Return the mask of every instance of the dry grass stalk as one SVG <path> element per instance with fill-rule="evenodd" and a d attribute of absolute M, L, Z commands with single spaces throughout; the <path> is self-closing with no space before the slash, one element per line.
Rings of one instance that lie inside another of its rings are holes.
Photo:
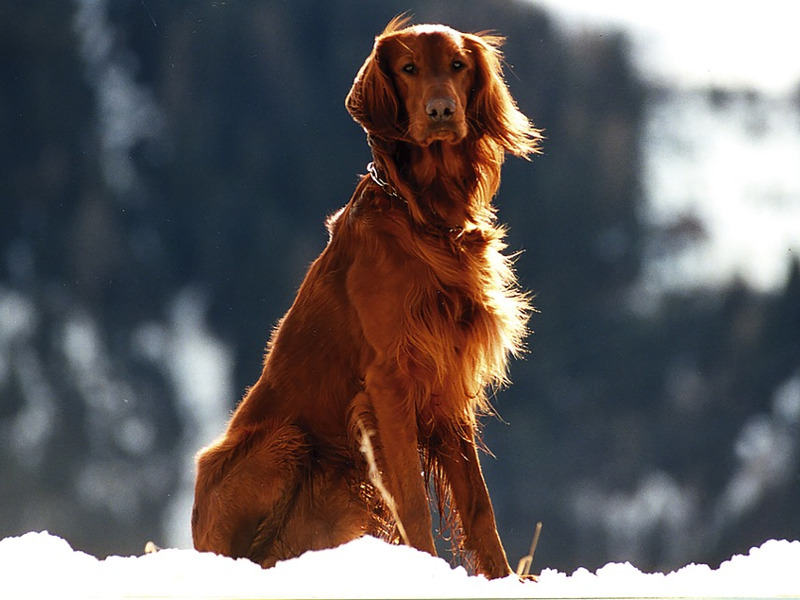
<path fill-rule="evenodd" d="M 394 499 L 383 483 L 381 474 L 377 466 L 374 450 L 370 439 L 371 435 L 360 422 L 359 427 L 361 434 L 361 442 L 360 449 L 366 460 L 368 465 L 368 475 L 371 482 L 379 492 L 384 502 L 390 511 L 394 520 L 401 539 L 408 546 L 408 539 L 404 528 L 399 516 Z"/>
<path fill-rule="evenodd" d="M 542 522 L 537 522 L 529 554 L 520 559 L 516 572 L 519 578 L 523 578 L 528 577 L 530 569 L 541 532 L 542 526 Z"/>

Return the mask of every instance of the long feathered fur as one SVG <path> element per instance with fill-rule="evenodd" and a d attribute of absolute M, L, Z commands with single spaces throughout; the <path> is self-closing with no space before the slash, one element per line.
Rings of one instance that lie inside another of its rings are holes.
<path fill-rule="evenodd" d="M 526 157 L 537 151 L 540 135 L 514 103 L 502 78 L 500 37 L 460 33 L 443 26 L 410 26 L 406 17 L 398 17 L 377 37 L 372 52 L 358 72 L 345 105 L 367 134 L 374 160 L 373 173 L 362 177 L 349 203 L 328 220 L 330 243 L 310 268 L 294 302 L 270 339 L 261 376 L 239 405 L 223 437 L 200 453 L 193 516 L 195 547 L 235 556 L 246 556 L 266 566 L 309 549 L 328 547 L 368 533 L 397 541 L 399 520 L 407 543 L 434 553 L 427 490 L 434 487 L 441 515 L 450 512 L 457 545 L 473 557 L 477 570 L 492 578 L 510 574 L 477 458 L 479 416 L 491 411 L 489 396 L 493 387 L 506 383 L 508 358 L 521 352 L 530 308 L 528 296 L 519 289 L 492 202 L 500 182 L 500 170 L 506 153 Z M 360 449 L 367 434 L 376 465 L 368 466 Z"/>

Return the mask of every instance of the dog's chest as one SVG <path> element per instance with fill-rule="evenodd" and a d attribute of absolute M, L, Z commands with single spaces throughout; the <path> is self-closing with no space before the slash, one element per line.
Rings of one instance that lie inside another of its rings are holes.
<path fill-rule="evenodd" d="M 417 376 L 432 376 L 440 386 L 445 379 L 472 379 L 498 339 L 502 325 L 493 305 L 492 298 L 502 293 L 490 276 L 491 264 L 489 247 L 480 231 L 470 231 L 429 241 L 429 247 L 416 255 L 418 277 L 410 279 L 403 315 L 404 323 L 401 344 Z"/>
<path fill-rule="evenodd" d="M 504 372 L 507 346 L 509 314 L 515 310 L 504 278 L 501 233 L 490 226 L 471 225 L 462 229 L 423 228 L 414 226 L 403 212 L 390 210 L 355 212 L 348 220 L 358 242 L 351 244 L 353 261 L 347 275 L 347 291 L 355 309 L 369 351 L 364 356 L 364 369 L 375 360 L 407 385 L 421 388 L 418 397 L 435 395 L 474 396 Z"/>

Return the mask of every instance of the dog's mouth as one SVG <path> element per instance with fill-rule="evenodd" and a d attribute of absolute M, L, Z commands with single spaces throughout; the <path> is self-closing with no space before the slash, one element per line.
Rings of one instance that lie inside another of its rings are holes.
<path fill-rule="evenodd" d="M 461 130 L 465 128 L 460 127 L 455 123 L 448 123 L 446 124 L 438 124 L 428 127 L 425 134 L 419 141 L 420 145 L 427 146 L 435 142 L 445 142 L 451 144 L 459 144 L 466 136 L 466 131 Z"/>

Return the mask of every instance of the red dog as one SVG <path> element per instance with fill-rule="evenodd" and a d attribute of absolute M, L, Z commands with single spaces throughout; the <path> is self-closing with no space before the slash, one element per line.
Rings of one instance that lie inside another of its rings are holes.
<path fill-rule="evenodd" d="M 367 132 L 374 159 L 348 204 L 329 220 L 330 242 L 308 272 L 295 301 L 272 335 L 261 375 L 236 410 L 224 435 L 199 455 L 192 525 L 195 548 L 235 557 L 247 557 L 266 567 L 310 549 L 328 548 L 367 534 L 405 543 L 435 555 L 428 490 L 432 478 L 441 510 L 447 507 L 461 547 L 473 558 L 477 571 L 491 578 L 511 574 L 476 453 L 477 416 L 489 410 L 486 388 L 505 381 L 507 358 L 521 348 L 529 306 L 517 287 L 491 202 L 497 189 L 505 151 L 523 157 L 536 151 L 539 134 L 516 106 L 502 79 L 498 37 L 464 34 L 440 25 L 409 26 L 404 18 L 394 19 L 376 40 L 373 51 L 360 70 L 345 103 L 351 115 Z M 373 469 L 361 449 L 367 435 Z"/>

